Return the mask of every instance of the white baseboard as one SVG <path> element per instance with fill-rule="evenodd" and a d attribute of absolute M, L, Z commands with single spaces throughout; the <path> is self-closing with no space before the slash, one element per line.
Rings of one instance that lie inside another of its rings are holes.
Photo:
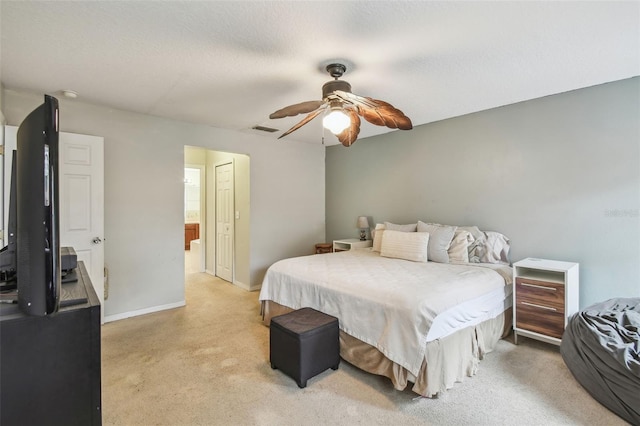
<path fill-rule="evenodd" d="M 256 289 L 240 281 L 236 280 L 235 280 L 231 283 L 234 285 L 248 291 L 253 291 Z M 216 277 L 215 272 L 210 270 L 205 270 L 204 272 L 212 276 Z M 259 288 L 262 286 L 258 287 Z"/>
<path fill-rule="evenodd" d="M 109 315 L 104 317 L 104 322 L 106 323 L 119 320 L 142 315 L 176 308 L 185 306 L 186 304 L 185 300 L 174 303 L 156 306 L 148 308 L 132 311 L 127 312 L 119 314 Z"/>
<path fill-rule="evenodd" d="M 233 282 L 233 284 L 240 288 L 241 288 L 248 291 L 250 290 L 250 287 L 242 282 L 236 280 L 236 281 Z"/>

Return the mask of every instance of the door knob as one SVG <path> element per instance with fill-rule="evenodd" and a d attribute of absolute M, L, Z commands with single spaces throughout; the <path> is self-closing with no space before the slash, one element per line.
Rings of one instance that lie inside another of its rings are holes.
<path fill-rule="evenodd" d="M 91 241 L 95 244 L 100 244 L 102 241 L 100 237 L 96 237 Z"/>

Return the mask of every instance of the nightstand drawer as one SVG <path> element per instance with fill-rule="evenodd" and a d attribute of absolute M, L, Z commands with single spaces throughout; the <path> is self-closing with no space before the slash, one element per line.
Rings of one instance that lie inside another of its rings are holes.
<path fill-rule="evenodd" d="M 560 339 L 564 331 L 564 320 L 565 322 L 564 310 L 557 310 L 551 307 L 523 301 L 517 302 L 516 313 L 516 328 L 523 329 L 550 336 Z"/>
<path fill-rule="evenodd" d="M 564 329 L 569 317 L 578 311 L 579 297 L 579 263 L 567 262 L 534 258 L 526 258 L 513 264 L 514 287 L 513 298 L 513 317 L 514 341 L 517 345 L 520 335 L 559 345 L 561 344 Z"/>
<path fill-rule="evenodd" d="M 521 301 L 556 309 L 564 313 L 565 297 L 565 288 L 563 284 L 541 281 L 518 277 L 516 280 L 516 301 L 517 305 Z"/>

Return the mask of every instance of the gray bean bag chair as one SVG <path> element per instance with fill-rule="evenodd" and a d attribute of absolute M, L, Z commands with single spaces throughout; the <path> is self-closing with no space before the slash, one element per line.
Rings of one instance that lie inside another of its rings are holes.
<path fill-rule="evenodd" d="M 595 304 L 579 312 L 571 317 L 562 339 L 560 351 L 564 361 L 578 382 L 599 402 L 631 424 L 640 425 L 640 298 L 618 298 Z"/>

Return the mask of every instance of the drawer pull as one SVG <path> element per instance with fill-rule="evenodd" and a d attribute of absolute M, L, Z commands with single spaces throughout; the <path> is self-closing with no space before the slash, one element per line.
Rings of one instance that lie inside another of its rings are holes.
<path fill-rule="evenodd" d="M 522 286 L 532 287 L 535 288 L 553 291 L 557 291 L 558 290 L 554 287 L 550 287 L 538 285 L 531 284 L 525 283 L 521 283 Z"/>
<path fill-rule="evenodd" d="M 557 309 L 556 308 L 539 305 L 526 302 L 520 302 L 521 304 L 529 306 L 552 311 L 557 311 Z"/>

